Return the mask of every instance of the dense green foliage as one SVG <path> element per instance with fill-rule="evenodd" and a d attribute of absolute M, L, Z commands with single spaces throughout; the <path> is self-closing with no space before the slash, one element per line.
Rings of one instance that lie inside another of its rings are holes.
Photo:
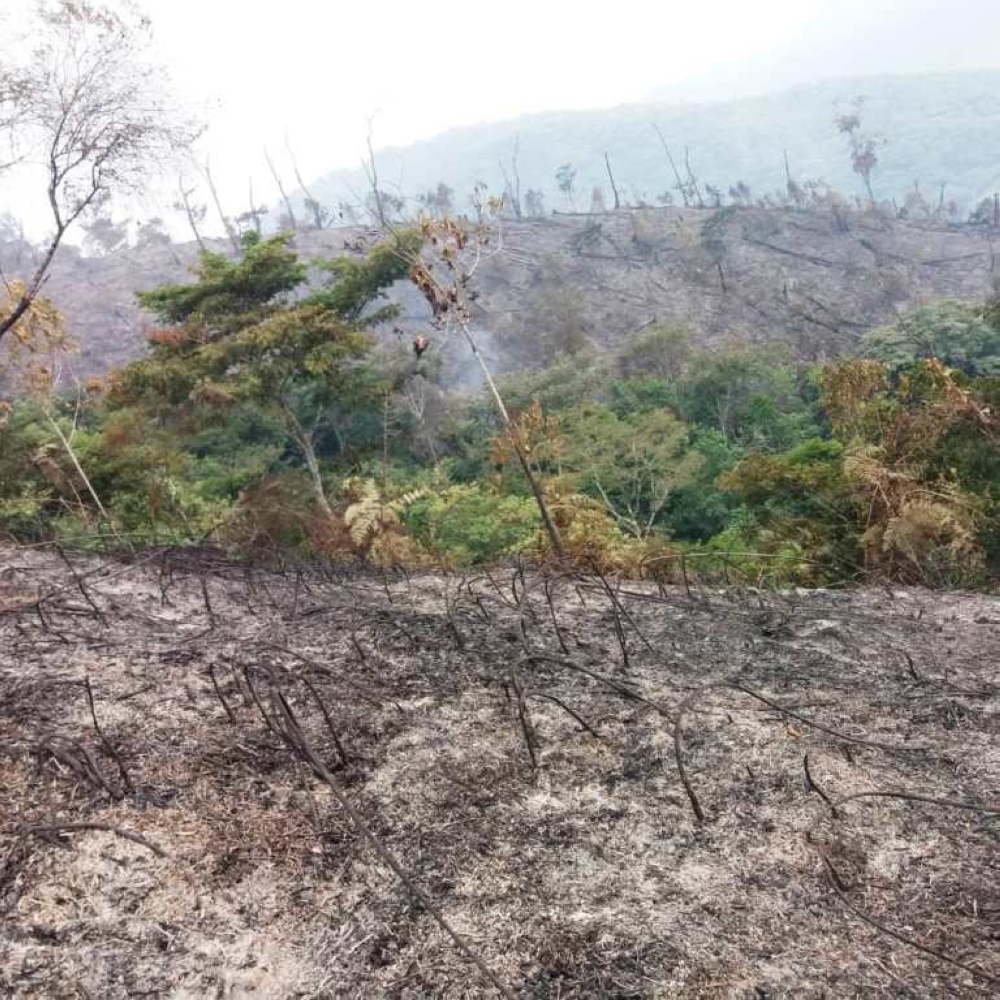
<path fill-rule="evenodd" d="M 383 289 L 406 274 L 420 238 L 406 232 L 357 259 L 307 268 L 284 237 L 248 240 L 238 261 L 206 253 L 191 283 L 147 292 L 141 302 L 166 325 L 152 333 L 149 357 L 113 374 L 102 389 L 69 400 L 38 389 L 4 410 L 0 437 L 0 527 L 18 539 L 81 536 L 92 543 L 194 540 L 211 534 L 232 546 L 414 565 L 487 563 L 517 554 L 546 558 L 547 542 L 510 438 L 487 397 L 471 400 L 450 393 L 440 360 L 386 349 L 368 328 L 392 314 L 378 302 Z M 754 579 L 834 584 L 873 578 L 936 585 L 981 585 L 1000 577 L 1000 379 L 997 374 L 1000 310 L 945 303 L 916 311 L 863 340 L 861 356 L 821 367 L 804 366 L 773 347 L 734 340 L 713 350 L 697 349 L 678 326 L 647 327 L 611 357 L 585 347 L 546 366 L 500 380 L 519 442 L 542 482 L 570 559 L 631 572 L 676 572 L 680 558 L 705 566 L 715 561 Z"/>
<path fill-rule="evenodd" d="M 1000 328 L 990 307 L 979 307 L 957 302 L 945 301 L 904 315 L 891 325 L 871 332 L 864 340 L 864 352 L 868 356 L 882 360 L 896 368 L 907 368 L 919 359 L 936 358 L 971 375 L 1000 375 Z"/>

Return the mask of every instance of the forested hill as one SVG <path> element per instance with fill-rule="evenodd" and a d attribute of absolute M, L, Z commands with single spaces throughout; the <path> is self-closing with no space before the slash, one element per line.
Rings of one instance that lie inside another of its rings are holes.
<path fill-rule="evenodd" d="M 554 112 L 453 130 L 409 147 L 380 151 L 377 162 L 384 187 L 411 200 L 442 183 L 454 190 L 457 207 L 464 210 L 466 196 L 479 181 L 498 193 L 504 189 L 502 162 L 510 177 L 516 144 L 522 195 L 531 188 L 542 192 L 545 209 L 569 209 L 572 200 L 556 184 L 556 170 L 568 163 L 576 170 L 573 199 L 578 208 L 589 209 L 594 186 L 600 186 L 609 205 L 612 197 L 603 155 L 608 153 L 624 201 L 654 203 L 667 190 L 678 200 L 676 181 L 653 125 L 658 125 L 682 171 L 685 147 L 690 150 L 691 166 L 699 180 L 726 193 L 742 180 L 756 196 L 786 187 L 785 152 L 796 181 L 822 180 L 842 192 L 864 194 L 859 178 L 853 174 L 846 139 L 835 127 L 836 114 L 851 111 L 854 98 L 865 97 L 860 113 L 864 132 L 885 144 L 878 147 L 874 186 L 877 197 L 901 201 L 917 180 L 928 197 L 937 198 L 942 182 L 963 213 L 1000 187 L 1000 69 L 946 74 L 853 78 L 805 86 L 766 96 L 709 104 L 646 103 L 594 111 Z M 311 194 L 326 205 L 355 202 L 369 187 L 363 170 L 333 171 L 310 185 Z"/>

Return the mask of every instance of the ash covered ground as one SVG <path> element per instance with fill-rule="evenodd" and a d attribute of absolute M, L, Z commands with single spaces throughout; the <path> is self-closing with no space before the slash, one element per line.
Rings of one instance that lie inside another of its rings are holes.
<path fill-rule="evenodd" d="M 464 576 L 386 574 L 309 566 L 264 569 L 208 550 L 162 551 L 120 561 L 13 548 L 0 551 L 0 995 L 13 998 L 262 998 L 488 998 L 506 995 L 533 1000 L 986 998 L 1000 990 L 1000 599 L 903 590 L 760 592 L 736 586 L 674 587 L 506 569 Z"/>

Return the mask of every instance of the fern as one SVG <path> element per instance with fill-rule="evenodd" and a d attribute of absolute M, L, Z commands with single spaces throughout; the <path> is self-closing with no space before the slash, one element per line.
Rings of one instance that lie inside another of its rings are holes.
<path fill-rule="evenodd" d="M 371 479 L 351 480 L 346 484 L 350 490 L 358 495 L 357 501 L 348 506 L 344 514 L 344 521 L 353 544 L 360 549 L 372 546 L 383 536 L 401 530 L 400 515 L 411 505 L 426 495 L 428 491 L 424 489 L 411 490 L 392 500 L 385 499 L 375 481 Z"/>

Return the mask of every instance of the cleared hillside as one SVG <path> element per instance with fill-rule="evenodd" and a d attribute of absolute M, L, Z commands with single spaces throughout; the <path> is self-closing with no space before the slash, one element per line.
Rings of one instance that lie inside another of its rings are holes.
<path fill-rule="evenodd" d="M 657 209 L 504 223 L 502 251 L 481 266 L 474 318 L 484 343 L 501 367 L 509 370 L 537 365 L 544 344 L 559 346 L 560 337 L 588 341 L 603 350 L 612 349 L 632 332 L 656 320 L 688 324 L 702 343 L 713 343 L 734 334 L 789 344 L 799 357 L 814 358 L 850 351 L 859 335 L 914 306 L 941 298 L 980 300 L 992 291 L 997 273 L 996 229 L 914 221 L 891 221 L 875 215 L 750 209 L 702 210 Z M 135 291 L 185 279 L 197 249 L 192 245 L 143 247 L 97 259 L 62 254 L 47 291 L 63 310 L 82 352 L 75 365 L 82 374 L 98 374 L 142 355 L 152 321 L 135 305 Z M 300 233 L 296 243 L 305 257 L 355 253 L 378 238 L 374 231 L 338 229 Z M 404 331 L 427 330 L 429 318 L 423 298 L 407 285 L 395 291 L 405 313 L 399 325 Z M 452 341 L 453 362 L 469 361 L 460 343 Z"/>

